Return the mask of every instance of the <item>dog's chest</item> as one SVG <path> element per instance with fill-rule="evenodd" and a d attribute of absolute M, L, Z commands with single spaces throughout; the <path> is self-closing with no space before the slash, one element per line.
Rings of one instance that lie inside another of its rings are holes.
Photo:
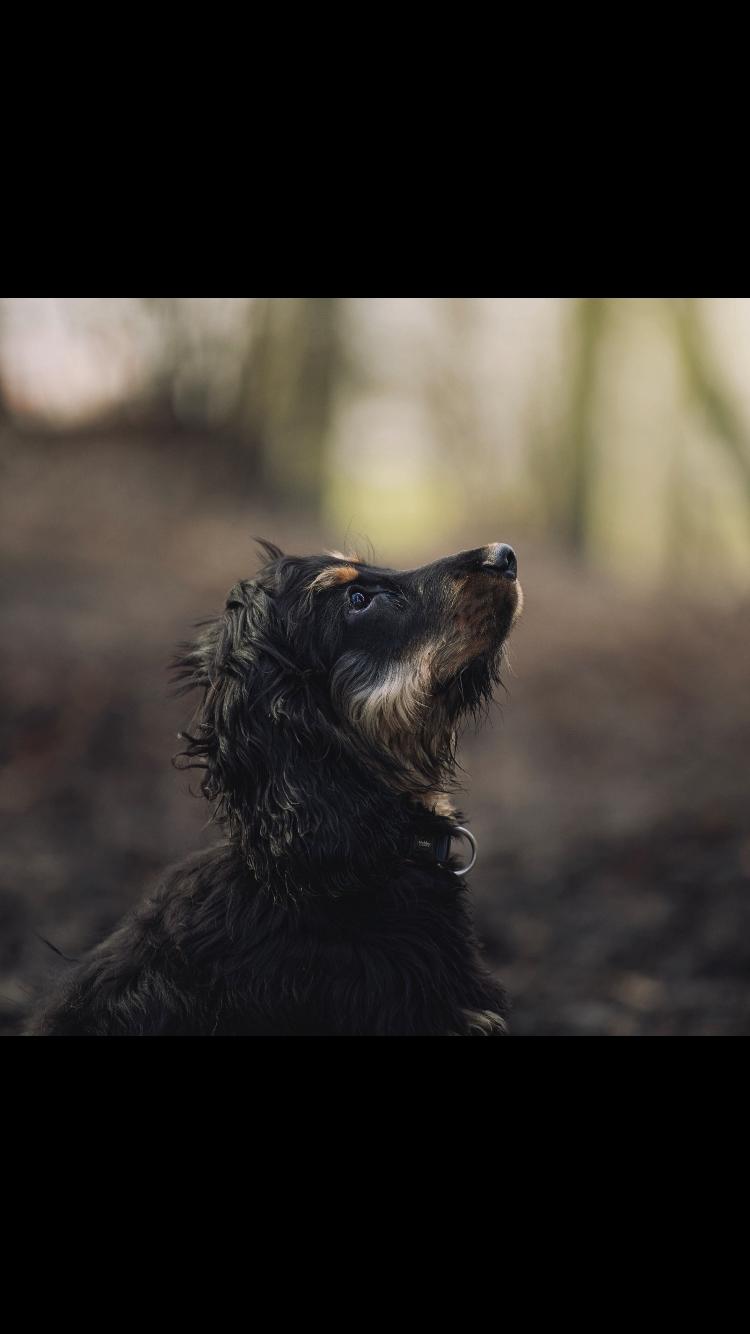
<path fill-rule="evenodd" d="M 230 970 L 230 981 L 221 1000 L 216 1031 L 301 1035 L 371 1035 L 443 1034 L 464 1031 L 466 1009 L 491 1009 L 493 996 L 485 993 L 477 968 L 473 936 L 461 903 L 381 895 L 368 902 L 352 902 L 321 906 L 306 914 L 274 915 L 245 950 L 241 966 Z"/>

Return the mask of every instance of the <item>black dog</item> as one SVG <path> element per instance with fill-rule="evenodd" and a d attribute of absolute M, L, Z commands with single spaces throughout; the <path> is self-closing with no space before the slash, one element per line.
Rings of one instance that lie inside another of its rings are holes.
<path fill-rule="evenodd" d="M 455 782 L 456 727 L 463 715 L 477 711 L 498 682 L 504 642 L 522 606 L 514 553 L 507 545 L 491 544 L 403 574 L 337 554 L 311 558 L 289 557 L 263 542 L 267 563 L 254 579 L 241 581 L 230 593 L 223 616 L 209 624 L 175 664 L 181 689 L 203 691 L 198 720 L 186 737 L 182 764 L 204 770 L 202 788 L 225 832 L 226 841 L 169 872 L 158 890 L 72 973 L 28 1030 L 43 1035 L 454 1035 L 504 1032 L 504 993 L 479 963 L 460 874 L 449 849 L 457 818 L 447 796 Z"/>

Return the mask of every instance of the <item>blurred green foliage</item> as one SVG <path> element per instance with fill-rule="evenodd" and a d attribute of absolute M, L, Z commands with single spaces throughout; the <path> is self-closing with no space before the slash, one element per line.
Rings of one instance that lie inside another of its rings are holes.
<path fill-rule="evenodd" d="M 201 432 L 216 445 L 240 449 L 248 473 L 267 494 L 316 513 L 335 534 L 367 535 L 390 556 L 428 546 L 435 529 L 457 540 L 470 525 L 488 536 L 518 540 L 521 532 L 564 545 L 578 556 L 636 582 L 673 580 L 696 568 L 692 553 L 710 544 L 728 590 L 746 587 L 750 563 L 750 388 L 745 371 L 750 345 L 750 303 L 747 299 L 611 298 L 548 299 L 452 298 L 156 298 L 69 299 L 5 298 L 0 306 L 0 410 L 17 430 L 71 431 L 124 428 Z"/>

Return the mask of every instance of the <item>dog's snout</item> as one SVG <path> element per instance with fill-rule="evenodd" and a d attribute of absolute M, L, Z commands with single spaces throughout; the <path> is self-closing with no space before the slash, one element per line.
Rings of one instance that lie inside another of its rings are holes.
<path fill-rule="evenodd" d="M 486 557 L 483 564 L 510 580 L 515 580 L 517 576 L 517 559 L 513 548 L 507 544 L 499 543 L 493 543 L 487 548 Z"/>

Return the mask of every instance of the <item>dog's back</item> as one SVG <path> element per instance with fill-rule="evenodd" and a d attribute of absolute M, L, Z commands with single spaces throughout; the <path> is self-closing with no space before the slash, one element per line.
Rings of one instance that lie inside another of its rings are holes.
<path fill-rule="evenodd" d="M 440 1035 L 501 1030 L 505 1003 L 501 988 L 479 968 L 463 887 L 448 869 L 407 866 L 379 891 L 354 899 L 323 899 L 296 909 L 275 903 L 255 890 L 235 848 L 224 844 L 171 871 L 160 888 L 82 963 L 74 967 L 28 1031 L 40 1035 Z"/>

